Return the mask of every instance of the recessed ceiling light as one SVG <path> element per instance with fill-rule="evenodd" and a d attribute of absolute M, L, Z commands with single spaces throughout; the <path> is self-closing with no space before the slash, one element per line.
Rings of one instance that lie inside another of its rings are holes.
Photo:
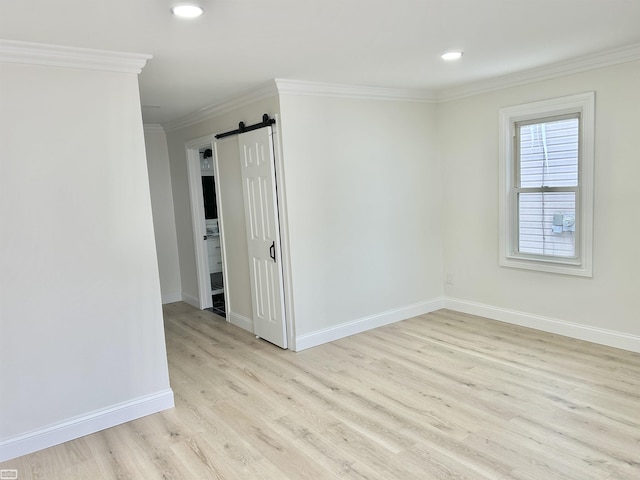
<path fill-rule="evenodd" d="M 193 4 L 181 4 L 175 6 L 171 8 L 172 13 L 177 16 L 183 18 L 194 18 L 199 16 L 203 14 L 204 12 L 203 8 L 197 5 Z"/>
<path fill-rule="evenodd" d="M 441 58 L 445 60 L 455 60 L 460 59 L 464 52 L 460 51 L 451 51 L 445 53 L 441 55 Z"/>

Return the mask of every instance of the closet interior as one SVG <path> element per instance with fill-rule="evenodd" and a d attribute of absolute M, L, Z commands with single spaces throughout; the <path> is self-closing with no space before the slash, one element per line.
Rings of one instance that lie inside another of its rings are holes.
<path fill-rule="evenodd" d="M 222 317 L 226 317 L 224 293 L 224 281 L 222 263 L 222 259 L 219 224 L 218 223 L 218 211 L 216 197 L 216 189 L 213 162 L 212 149 L 209 147 L 202 147 L 200 151 L 201 175 L 206 229 L 209 275 L 211 284 L 212 306 L 212 311 Z"/>

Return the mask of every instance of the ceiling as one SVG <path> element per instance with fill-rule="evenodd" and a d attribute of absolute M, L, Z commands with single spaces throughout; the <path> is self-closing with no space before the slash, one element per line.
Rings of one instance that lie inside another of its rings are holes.
<path fill-rule="evenodd" d="M 144 123 L 163 124 L 263 85 L 270 79 L 277 78 L 329 83 L 422 90 L 434 92 L 621 47 L 640 43 L 640 0 L 201 0 L 206 12 L 202 17 L 192 20 L 177 19 L 170 14 L 171 0 L 2 0 L 0 4 L 0 38 L 153 55 L 139 76 Z M 440 59 L 440 54 L 452 48 L 465 51 L 461 60 L 447 63 Z"/>

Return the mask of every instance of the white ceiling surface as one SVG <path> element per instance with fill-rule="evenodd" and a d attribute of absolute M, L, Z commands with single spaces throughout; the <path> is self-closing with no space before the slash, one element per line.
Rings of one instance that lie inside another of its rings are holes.
<path fill-rule="evenodd" d="M 162 124 L 263 85 L 272 78 L 296 79 L 315 82 L 437 91 L 599 52 L 640 43 L 640 0 L 203 0 L 206 14 L 195 20 L 177 19 L 169 13 L 170 0 L 0 0 L 0 38 L 153 55 L 139 77 L 145 123 Z M 464 57 L 456 63 L 444 63 L 439 55 L 449 49 L 464 49 Z"/>

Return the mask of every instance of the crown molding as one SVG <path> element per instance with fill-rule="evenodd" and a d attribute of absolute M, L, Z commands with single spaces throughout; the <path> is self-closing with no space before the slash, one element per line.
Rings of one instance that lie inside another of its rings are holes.
<path fill-rule="evenodd" d="M 160 133 L 164 134 L 165 132 L 164 128 L 159 124 L 145 124 L 143 125 L 144 133 Z"/>
<path fill-rule="evenodd" d="M 486 93 L 510 87 L 539 81 L 551 79 L 633 61 L 640 60 L 640 43 L 579 57 L 572 59 L 489 79 L 451 88 L 439 90 L 436 94 L 438 103 L 455 100 L 479 94 Z"/>
<path fill-rule="evenodd" d="M 139 74 L 146 63 L 153 56 L 144 54 L 136 54 L 80 48 L 0 39 L 0 62 L 28 64 L 98 70 L 113 72 Z"/>
<path fill-rule="evenodd" d="M 278 92 L 273 80 L 255 89 L 250 90 L 222 102 L 209 106 L 203 108 L 179 118 L 162 124 L 165 132 L 169 132 L 184 128 L 216 117 L 261 100 L 272 97 L 277 96 Z"/>
<path fill-rule="evenodd" d="M 427 90 L 380 87 L 322 83 L 298 80 L 282 79 L 274 79 L 279 94 L 294 95 L 322 96 L 329 97 L 383 100 L 421 102 L 432 103 L 437 101 L 437 97 L 431 92 Z"/>
<path fill-rule="evenodd" d="M 164 131 L 169 132 L 184 128 L 216 117 L 263 99 L 284 94 L 369 99 L 423 102 L 435 102 L 436 98 L 429 91 L 376 87 L 371 87 L 336 84 L 329 84 L 297 80 L 274 79 L 256 89 L 248 91 L 230 99 L 201 109 L 179 118 L 162 124 Z"/>
<path fill-rule="evenodd" d="M 201 109 L 182 117 L 163 124 L 164 131 L 169 132 L 190 126 L 229 112 L 265 98 L 280 95 L 298 95 L 417 102 L 432 103 L 442 103 L 492 91 L 533 82 L 555 78 L 637 60 L 640 60 L 640 44 L 634 44 L 625 47 L 609 50 L 506 75 L 470 83 L 457 87 L 447 88 L 435 91 L 419 89 L 406 89 L 323 83 L 300 80 L 282 79 L 274 79 L 260 87 L 219 103 Z"/>

